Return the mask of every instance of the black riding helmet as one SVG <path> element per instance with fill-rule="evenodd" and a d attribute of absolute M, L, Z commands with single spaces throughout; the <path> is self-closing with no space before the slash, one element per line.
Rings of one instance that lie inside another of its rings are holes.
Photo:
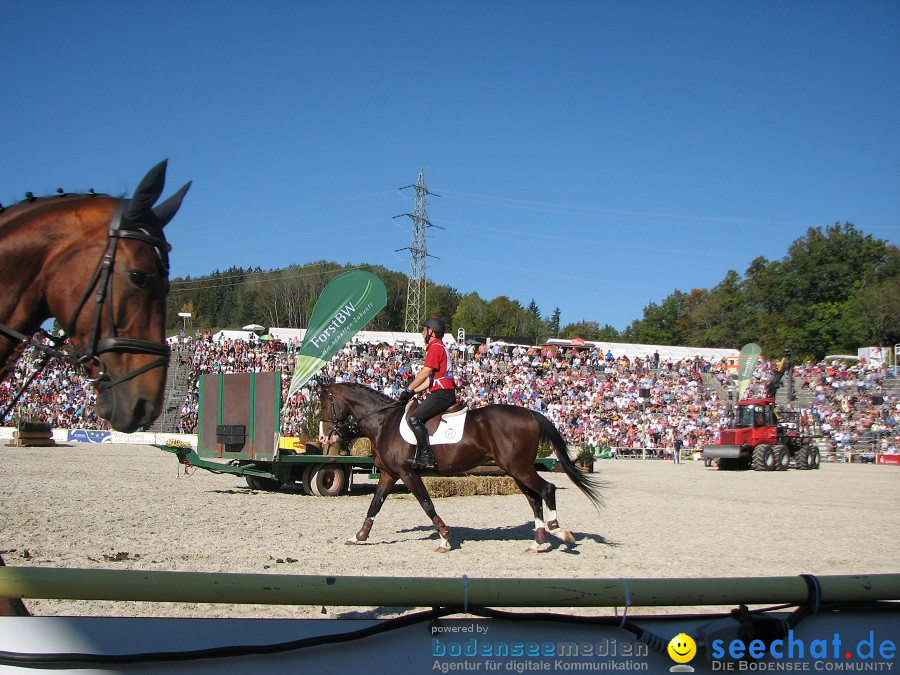
<path fill-rule="evenodd" d="M 440 339 L 444 336 L 446 327 L 444 320 L 436 316 L 431 316 L 426 319 L 423 324 L 423 327 L 431 328 L 437 335 Z"/>

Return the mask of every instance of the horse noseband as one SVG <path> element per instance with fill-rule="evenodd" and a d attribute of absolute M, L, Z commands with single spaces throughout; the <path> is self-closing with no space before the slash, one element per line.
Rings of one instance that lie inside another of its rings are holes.
<path fill-rule="evenodd" d="M 78 360 L 78 364 L 84 367 L 91 361 L 95 362 L 101 373 L 96 378 L 88 378 L 89 382 L 95 385 L 99 392 L 103 392 L 120 383 L 135 377 L 154 368 L 167 365 L 169 361 L 170 351 L 168 344 L 161 344 L 148 341 L 117 337 L 99 340 L 95 348 L 96 353 L 83 355 Z M 98 355 L 109 351 L 152 354 L 157 354 L 160 358 L 141 367 L 133 370 L 112 380 L 106 371 L 106 365 Z"/>

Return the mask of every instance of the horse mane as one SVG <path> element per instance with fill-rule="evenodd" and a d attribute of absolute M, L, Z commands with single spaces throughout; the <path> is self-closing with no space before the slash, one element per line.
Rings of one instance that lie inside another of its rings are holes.
<path fill-rule="evenodd" d="M 358 390 L 363 390 L 373 395 L 385 403 L 395 400 L 381 392 L 361 383 L 349 382 L 342 382 L 340 383 L 335 383 Z"/>
<path fill-rule="evenodd" d="M 110 197 L 109 195 L 98 193 L 64 193 L 52 196 L 35 197 L 29 192 L 24 200 L 12 205 L 7 206 L 0 204 L 0 226 L 5 225 L 15 219 L 39 210 L 56 207 L 69 207 L 74 203 L 100 198 Z"/>
<path fill-rule="evenodd" d="M 34 196 L 32 192 L 26 192 L 26 197 L 17 203 L 9 205 L 0 204 L 0 215 L 10 209 L 16 209 L 22 207 L 27 207 L 28 205 L 43 206 L 53 202 L 60 202 L 77 198 L 85 198 L 110 197 L 111 195 L 96 192 L 92 190 L 84 193 L 65 192 L 60 188 L 55 195 Z"/>

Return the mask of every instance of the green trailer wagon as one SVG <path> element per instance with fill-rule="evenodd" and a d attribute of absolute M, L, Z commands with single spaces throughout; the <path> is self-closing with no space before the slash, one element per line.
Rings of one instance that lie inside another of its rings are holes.
<path fill-rule="evenodd" d="M 300 486 L 305 494 L 313 496 L 338 496 L 348 494 L 352 488 L 354 474 L 378 478 L 373 456 L 325 455 L 314 445 L 307 445 L 301 450 L 280 448 L 278 442 L 281 417 L 281 374 L 274 372 L 202 375 L 199 382 L 198 421 L 198 448 L 157 445 L 159 449 L 175 454 L 180 463 L 214 472 L 244 476 L 251 489 L 274 491 L 286 485 Z M 557 461 L 553 457 L 535 459 L 536 469 L 546 471 L 553 470 Z M 486 472 L 496 473 L 487 467 Z"/>

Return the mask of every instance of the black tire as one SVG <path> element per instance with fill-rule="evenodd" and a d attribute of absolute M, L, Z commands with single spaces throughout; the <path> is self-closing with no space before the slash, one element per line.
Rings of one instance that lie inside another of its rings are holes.
<path fill-rule="evenodd" d="M 800 470 L 808 470 L 810 467 L 809 463 L 810 447 L 803 445 L 798 451 L 794 458 L 794 468 Z"/>
<path fill-rule="evenodd" d="M 262 491 L 277 491 L 282 486 L 281 482 L 275 479 L 246 475 L 246 482 L 251 489 Z"/>
<path fill-rule="evenodd" d="M 817 470 L 820 468 L 820 464 L 821 458 L 819 449 L 813 446 L 810 450 L 808 460 L 808 468 L 811 470 Z"/>
<path fill-rule="evenodd" d="M 776 467 L 775 456 L 772 447 L 768 445 L 762 444 L 755 447 L 752 455 L 751 468 L 756 471 L 773 471 Z"/>
<path fill-rule="evenodd" d="M 789 468 L 790 462 L 790 453 L 787 447 L 783 445 L 775 445 L 773 449 L 775 457 L 775 471 L 785 471 Z"/>
<path fill-rule="evenodd" d="M 310 485 L 313 495 L 320 496 L 340 496 L 345 494 L 349 491 L 350 483 L 350 473 L 346 468 L 341 465 L 333 464 L 324 464 L 311 474 Z"/>

